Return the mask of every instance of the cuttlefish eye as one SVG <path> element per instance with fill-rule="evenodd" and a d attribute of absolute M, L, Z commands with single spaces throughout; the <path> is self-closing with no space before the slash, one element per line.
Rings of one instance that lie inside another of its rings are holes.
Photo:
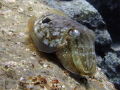
<path fill-rule="evenodd" d="M 68 30 L 68 34 L 73 37 L 77 37 L 80 36 L 80 31 L 76 30 L 78 29 L 72 28 Z"/>

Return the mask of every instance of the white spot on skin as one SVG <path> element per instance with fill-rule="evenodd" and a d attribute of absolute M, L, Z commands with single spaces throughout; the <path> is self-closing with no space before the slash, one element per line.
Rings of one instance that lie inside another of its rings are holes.
<path fill-rule="evenodd" d="M 49 41 L 46 39 L 45 40 L 44 38 L 43 43 L 47 45 L 49 44 Z"/>
<path fill-rule="evenodd" d="M 57 31 L 58 31 L 61 29 L 59 28 L 54 29 Z"/>
<path fill-rule="evenodd" d="M 88 29 L 84 28 L 83 30 L 86 31 Z"/>
<path fill-rule="evenodd" d="M 34 32 L 37 33 L 38 33 L 38 32 L 40 28 L 37 24 L 34 28 Z"/>
<path fill-rule="evenodd" d="M 85 66 L 86 65 L 86 61 L 84 61 Z"/>
<path fill-rule="evenodd" d="M 61 40 L 60 39 L 56 39 L 55 41 L 56 43 L 60 43 Z"/>
<path fill-rule="evenodd" d="M 49 38 L 50 36 L 49 30 L 47 30 L 47 34 L 46 38 Z"/>
<path fill-rule="evenodd" d="M 41 28 L 45 28 L 47 26 L 45 24 L 41 24 Z"/>
<path fill-rule="evenodd" d="M 41 39 L 42 39 L 44 35 L 45 34 L 41 32 L 36 34 L 38 35 L 37 36 Z"/>
<path fill-rule="evenodd" d="M 54 31 L 53 36 L 59 36 L 60 32 L 55 32 Z"/>
<path fill-rule="evenodd" d="M 51 47 L 55 46 L 54 43 L 55 45 L 55 41 L 54 40 L 50 41 L 49 47 L 50 46 Z"/>

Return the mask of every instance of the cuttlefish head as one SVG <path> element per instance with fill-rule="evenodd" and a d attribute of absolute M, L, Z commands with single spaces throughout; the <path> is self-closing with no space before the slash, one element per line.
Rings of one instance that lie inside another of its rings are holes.
<path fill-rule="evenodd" d="M 68 70 L 75 73 L 85 75 L 93 75 L 96 70 L 96 57 L 94 47 L 95 36 L 92 30 L 89 29 L 81 25 L 78 27 L 77 25 L 77 28 L 72 28 L 68 30 L 64 33 L 64 36 L 62 40 L 61 45 L 59 45 L 56 51 L 57 56 L 64 67 Z"/>

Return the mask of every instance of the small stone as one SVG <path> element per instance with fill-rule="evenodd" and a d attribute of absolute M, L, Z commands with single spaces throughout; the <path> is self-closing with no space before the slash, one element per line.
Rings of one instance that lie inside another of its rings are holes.
<path fill-rule="evenodd" d="M 28 7 L 29 12 L 30 11 L 33 11 L 32 7 Z"/>
<path fill-rule="evenodd" d="M 32 55 L 35 56 L 36 56 L 36 52 L 33 52 Z"/>

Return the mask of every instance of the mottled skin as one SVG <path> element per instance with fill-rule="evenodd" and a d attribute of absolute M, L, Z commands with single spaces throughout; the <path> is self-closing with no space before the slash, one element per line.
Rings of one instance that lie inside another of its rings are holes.
<path fill-rule="evenodd" d="M 48 53 L 56 52 L 57 57 L 65 68 L 70 71 L 78 74 L 87 75 L 93 75 L 96 70 L 96 58 L 94 48 L 95 35 L 94 35 L 93 31 L 84 26 L 69 18 L 68 17 L 55 14 L 51 13 L 45 13 L 40 17 L 36 19 L 36 17 L 35 16 L 31 17 L 28 23 L 28 27 L 29 29 L 33 40 L 36 45 L 37 48 L 41 51 Z"/>

